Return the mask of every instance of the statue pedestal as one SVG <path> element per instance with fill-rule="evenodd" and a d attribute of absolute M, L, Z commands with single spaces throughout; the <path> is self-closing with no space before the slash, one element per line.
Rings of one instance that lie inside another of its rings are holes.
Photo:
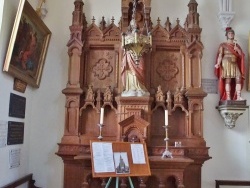
<path fill-rule="evenodd" d="M 246 100 L 236 101 L 231 100 L 227 100 L 225 101 L 221 101 L 219 102 L 219 106 L 216 107 L 220 113 L 224 120 L 225 124 L 226 127 L 230 129 L 234 128 L 236 123 L 236 121 L 240 115 L 242 115 L 244 112 L 248 107 L 246 104 Z"/>
<path fill-rule="evenodd" d="M 218 17 L 221 24 L 223 30 L 225 30 L 225 28 L 230 26 L 232 20 L 233 20 L 235 13 L 236 12 L 228 11 L 222 11 L 218 13 Z"/>

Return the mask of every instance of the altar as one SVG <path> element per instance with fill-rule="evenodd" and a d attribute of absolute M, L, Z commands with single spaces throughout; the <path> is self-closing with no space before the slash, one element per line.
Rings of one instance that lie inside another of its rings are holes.
<path fill-rule="evenodd" d="M 133 177 L 132 180 L 136 188 L 201 188 L 201 169 L 204 162 L 210 159 L 207 146 L 203 136 L 203 101 L 207 94 L 203 90 L 201 86 L 201 63 L 203 46 L 201 35 L 202 30 L 199 25 L 198 3 L 194 0 L 189 0 L 185 25 L 181 26 L 178 18 L 175 23 L 171 23 L 169 17 L 165 20 L 158 19 L 153 25 L 150 17 L 152 0 L 137 1 L 127 0 L 122 0 L 121 7 L 121 18 L 118 26 L 114 24 L 114 18 L 107 24 L 104 16 L 100 24 L 96 23 L 94 18 L 87 22 L 84 12 L 84 4 L 82 0 L 75 0 L 74 4 L 73 17 L 68 44 L 69 66 L 67 87 L 62 91 L 66 98 L 65 105 L 65 129 L 56 154 L 61 157 L 64 163 L 64 188 L 90 188 L 105 187 L 108 181 L 107 177 L 97 178 L 92 176 L 90 141 L 131 142 L 137 142 L 146 144 L 148 152 L 148 158 L 152 176 Z M 135 6 L 137 26 L 140 30 L 145 22 L 150 32 L 150 50 L 143 55 L 145 76 L 143 82 L 148 94 L 122 95 L 124 88 L 122 70 L 124 51 L 123 36 L 127 31 L 132 19 Z M 120 181 L 120 186 L 125 188 L 129 186 L 128 180 L 125 178 Z M 172 157 L 161 157 L 166 148 L 171 152 Z M 165 123 L 167 110 L 167 135 Z M 112 183 L 110 187 L 115 187 Z"/>

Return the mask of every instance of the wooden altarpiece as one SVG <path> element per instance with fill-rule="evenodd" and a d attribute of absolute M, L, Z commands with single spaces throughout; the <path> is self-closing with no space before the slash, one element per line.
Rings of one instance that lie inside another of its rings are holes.
<path fill-rule="evenodd" d="M 203 137 L 203 100 L 206 94 L 201 87 L 201 62 L 203 46 L 201 39 L 201 29 L 199 25 L 199 15 L 197 11 L 198 3 L 194 0 L 190 0 L 188 5 L 187 16 L 183 27 L 177 19 L 175 24 L 171 24 L 169 17 L 164 23 L 159 18 L 154 26 L 150 19 L 151 5 L 151 0 L 144 0 L 145 6 L 145 15 L 143 11 L 142 1 L 138 0 L 137 13 L 137 20 L 140 26 L 146 20 L 152 35 L 152 51 L 145 55 L 146 78 L 145 83 L 151 96 L 137 97 L 121 97 L 123 89 L 120 70 L 123 53 L 121 45 L 121 39 L 122 33 L 127 31 L 132 12 L 132 0 L 122 0 L 122 15 L 118 26 L 114 24 L 114 19 L 109 20 L 111 24 L 107 24 L 103 16 L 101 23 L 96 25 L 94 17 L 88 25 L 83 10 L 84 3 L 80 0 L 75 0 L 70 38 L 67 45 L 69 58 L 68 83 L 62 92 L 66 96 L 65 113 L 65 130 L 57 153 L 64 161 L 64 188 L 92 188 L 105 187 L 108 178 L 92 178 L 90 147 L 90 140 L 97 140 L 100 130 L 98 126 L 101 106 L 105 109 L 104 118 L 104 126 L 102 130 L 103 141 L 133 141 L 146 143 L 148 150 L 148 156 L 152 175 L 148 177 L 132 177 L 135 187 L 160 188 L 201 188 L 201 168 L 204 162 L 209 159 L 208 148 Z M 168 144 L 174 158 L 160 158 L 165 149 L 164 112 L 166 108 L 169 112 Z M 160 101 L 156 96 L 160 85 L 163 92 Z M 127 187 L 127 181 L 125 177 L 121 182 L 121 187 Z M 176 141 L 181 142 L 181 146 L 174 147 Z"/>

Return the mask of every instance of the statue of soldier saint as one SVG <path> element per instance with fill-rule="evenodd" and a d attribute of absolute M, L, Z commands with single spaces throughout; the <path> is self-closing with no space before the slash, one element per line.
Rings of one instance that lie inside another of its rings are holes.
<path fill-rule="evenodd" d="M 226 33 L 227 41 L 220 44 L 217 54 L 216 58 L 215 71 L 215 75 L 218 77 L 219 81 L 219 85 L 220 101 L 233 100 L 234 100 L 238 101 L 243 100 L 241 96 L 241 92 L 243 85 L 245 77 L 245 69 L 244 56 L 245 56 L 240 46 L 239 46 L 234 38 L 235 37 L 235 33 L 233 29 L 231 27 L 227 27 L 226 29 Z"/>

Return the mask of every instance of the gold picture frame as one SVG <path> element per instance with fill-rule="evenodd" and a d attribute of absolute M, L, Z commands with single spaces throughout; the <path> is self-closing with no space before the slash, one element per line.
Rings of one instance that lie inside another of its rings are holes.
<path fill-rule="evenodd" d="M 34 87 L 38 88 L 40 85 L 41 78 L 48 47 L 51 36 L 51 32 L 41 19 L 33 8 L 28 2 L 27 0 L 20 0 L 10 40 L 6 56 L 4 65 L 3 70 L 16 78 L 21 80 Z"/>

